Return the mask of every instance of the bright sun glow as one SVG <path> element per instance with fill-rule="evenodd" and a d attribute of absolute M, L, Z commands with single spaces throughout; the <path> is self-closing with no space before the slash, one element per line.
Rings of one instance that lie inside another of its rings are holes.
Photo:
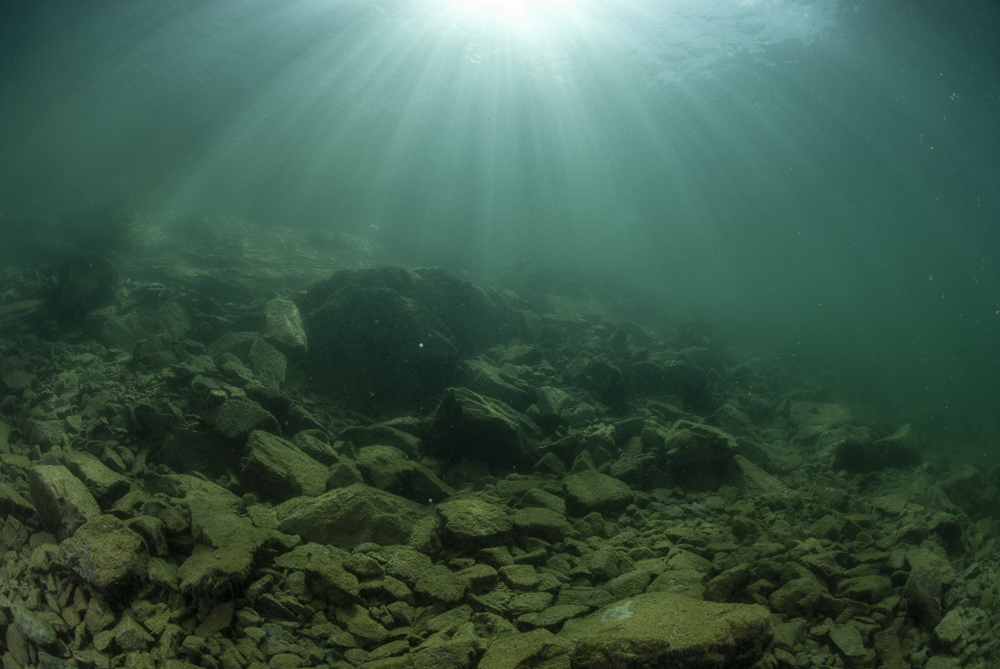
<path fill-rule="evenodd" d="M 543 28 L 547 22 L 564 20 L 583 0 L 446 0 L 456 13 L 466 18 L 489 22 L 512 32 L 525 33 L 534 32 Z"/>

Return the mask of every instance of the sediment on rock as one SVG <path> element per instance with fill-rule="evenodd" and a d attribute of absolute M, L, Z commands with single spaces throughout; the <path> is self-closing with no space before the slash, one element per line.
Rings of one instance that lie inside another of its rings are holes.
<path fill-rule="evenodd" d="M 652 325 L 548 311 L 538 289 L 519 297 L 509 285 L 481 289 L 440 269 L 372 268 L 355 263 L 317 270 L 307 291 L 300 266 L 276 296 L 249 273 L 236 302 L 218 300 L 231 278 L 212 272 L 166 285 L 123 269 L 111 303 L 81 294 L 82 310 L 58 336 L 25 333 L 38 325 L 31 309 L 6 312 L 23 321 L 3 325 L 0 383 L 0 629 L 5 640 L 3 666 L 280 668 L 554 667 L 797 667 L 989 666 L 1000 658 L 994 489 L 989 474 L 968 467 L 943 474 L 922 466 L 912 431 L 864 423 L 852 408 L 830 397 L 817 402 L 814 383 L 773 362 L 715 346 L 707 324 Z M 68 289 L 52 300 L 64 311 L 74 293 Z"/>

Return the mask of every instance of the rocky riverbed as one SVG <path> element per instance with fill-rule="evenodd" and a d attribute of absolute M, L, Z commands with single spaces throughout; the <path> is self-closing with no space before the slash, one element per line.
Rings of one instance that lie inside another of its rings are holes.
<path fill-rule="evenodd" d="M 563 291 L 550 275 L 512 275 L 474 284 L 445 270 L 393 268 L 375 244 L 356 238 L 250 228 L 236 222 L 186 245 L 175 240 L 69 259 L 57 269 L 7 270 L 0 286 L 0 519 L 0 626 L 4 667 L 380 668 L 815 667 L 992 667 L 1000 661 L 995 473 L 966 466 L 945 470 L 924 463 L 921 441 L 907 425 L 884 425 L 773 358 L 761 359 L 718 344 L 705 322 L 666 323 L 640 296 Z"/>

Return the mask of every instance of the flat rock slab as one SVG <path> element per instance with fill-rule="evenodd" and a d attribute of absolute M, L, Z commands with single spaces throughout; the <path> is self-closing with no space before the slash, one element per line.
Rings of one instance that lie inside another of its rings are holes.
<path fill-rule="evenodd" d="M 110 469 L 94 456 L 83 452 L 73 452 L 67 454 L 65 461 L 68 469 L 85 484 L 97 502 L 105 508 L 109 508 L 113 502 L 128 492 L 130 488 L 128 480 L 123 476 Z"/>
<path fill-rule="evenodd" d="M 278 501 L 298 496 L 317 496 L 326 491 L 327 467 L 309 457 L 291 442 L 261 430 L 255 430 L 250 433 L 241 462 L 241 469 L 247 483 L 265 498 Z"/>
<path fill-rule="evenodd" d="M 647 593 L 604 607 L 588 617 L 567 621 L 558 637 L 572 642 L 577 647 L 571 663 L 574 669 L 669 667 L 673 669 L 748 668 L 761 659 L 773 636 L 773 630 L 767 608 L 757 605 L 725 604 L 701 601 L 683 596 L 665 593 Z"/>
<path fill-rule="evenodd" d="M 355 464 L 367 483 L 373 487 L 419 502 L 435 501 L 448 498 L 456 492 L 430 469 L 421 464 L 409 460 L 404 452 L 392 446 L 372 445 L 363 447 L 358 454 Z"/>
<path fill-rule="evenodd" d="M 619 480 L 593 470 L 586 470 L 565 478 L 564 482 L 567 498 L 567 509 L 570 514 L 581 517 L 595 511 L 608 515 L 622 513 L 634 500 L 634 494 L 628 485 Z"/>
<path fill-rule="evenodd" d="M 491 546 L 503 544 L 509 540 L 513 524 L 504 507 L 476 499 L 453 499 L 438 505 L 437 510 L 445 522 L 445 532 L 452 541 L 464 545 Z"/>
<path fill-rule="evenodd" d="M 544 629 L 540 629 L 523 634 L 514 634 L 502 637 L 491 645 L 479 665 L 479 669 L 570 669 L 573 649 L 572 644 Z M 615 665 L 600 665 L 606 667 Z"/>
<path fill-rule="evenodd" d="M 35 465 L 29 472 L 29 484 L 32 500 L 47 526 L 52 529 L 61 540 L 67 538 L 86 522 L 101 515 L 100 507 L 85 485 L 65 467 L 61 465 Z"/>
<path fill-rule="evenodd" d="M 296 497 L 274 508 L 281 532 L 300 536 L 304 541 L 330 545 L 349 550 L 362 543 L 373 542 L 383 545 L 407 544 L 416 525 L 426 518 L 437 518 L 430 510 L 410 500 L 361 484 L 346 487 L 332 490 L 318 497 Z"/>
<path fill-rule="evenodd" d="M 251 518 L 240 515 L 237 509 L 239 498 L 227 490 L 213 483 L 192 476 L 171 475 L 156 478 L 152 483 L 155 490 L 175 498 L 182 498 L 190 513 L 192 537 L 195 543 L 191 554 L 180 566 L 177 574 L 182 592 L 189 594 L 208 595 L 222 598 L 242 585 L 262 559 L 265 551 L 291 549 L 298 542 L 297 538 L 283 535 L 271 529 L 256 526 Z"/>

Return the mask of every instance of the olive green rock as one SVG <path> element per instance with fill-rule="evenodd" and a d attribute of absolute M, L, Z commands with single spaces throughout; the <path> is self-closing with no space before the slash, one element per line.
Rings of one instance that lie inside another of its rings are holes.
<path fill-rule="evenodd" d="M 142 538 L 126 526 L 124 522 L 112 515 L 102 515 L 82 525 L 72 537 L 62 542 L 60 546 L 60 556 L 63 562 L 81 578 L 103 593 L 127 600 L 128 595 L 146 578 L 149 556 Z"/>
<path fill-rule="evenodd" d="M 490 646 L 479 665 L 479 669 L 570 669 L 573 647 L 571 640 L 561 638 L 544 629 L 539 629 L 525 634 L 517 634 L 501 637 Z M 606 667 L 615 665 L 600 665 Z"/>
<path fill-rule="evenodd" d="M 32 500 L 46 525 L 61 539 L 67 538 L 88 521 L 101 516 L 101 510 L 94 498 L 83 483 L 65 467 L 61 465 L 36 465 L 29 470 L 29 484 Z"/>
<path fill-rule="evenodd" d="M 504 507 L 473 498 L 453 499 L 438 505 L 437 510 L 445 522 L 444 528 L 449 541 L 463 545 L 492 546 L 505 544 L 509 539 L 513 524 Z"/>
<path fill-rule="evenodd" d="M 680 595 L 659 592 L 644 594 L 607 606 L 584 618 L 568 620 L 560 633 L 559 638 L 572 642 L 576 648 L 572 664 L 574 669 L 634 668 L 668 666 L 673 669 L 748 668 L 761 659 L 773 636 L 773 630 L 767 608 L 758 605 L 724 604 L 701 601 Z"/>
<path fill-rule="evenodd" d="M 565 479 L 564 484 L 566 495 L 567 510 L 570 515 L 581 517 L 593 511 L 606 515 L 619 514 L 634 502 L 634 494 L 628 485 L 619 480 L 593 470 L 584 470 Z"/>
<path fill-rule="evenodd" d="M 407 499 L 361 484 L 357 484 L 342 488 L 337 488 L 317 497 L 296 497 L 274 507 L 281 532 L 300 536 L 304 541 L 330 545 L 349 550 L 362 543 L 372 542 L 384 545 L 405 544 L 410 542 L 423 519 L 437 517 L 428 509 Z"/>
<path fill-rule="evenodd" d="M 266 499 L 280 501 L 299 496 L 318 496 L 325 492 L 327 478 L 329 474 L 327 467 L 309 457 L 291 442 L 261 430 L 253 430 L 248 437 L 240 464 L 245 482 Z"/>

